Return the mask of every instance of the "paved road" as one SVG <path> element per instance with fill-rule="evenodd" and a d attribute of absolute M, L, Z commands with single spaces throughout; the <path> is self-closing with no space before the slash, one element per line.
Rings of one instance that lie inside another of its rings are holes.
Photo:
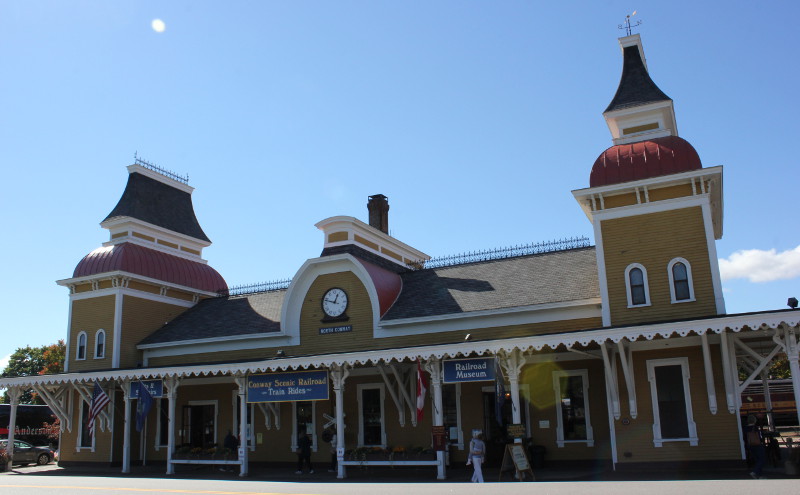
<path fill-rule="evenodd" d="M 465 483 L 436 482 L 426 483 L 351 483 L 335 481 L 324 483 L 254 481 L 235 479 L 186 479 L 147 477 L 62 476 L 52 470 L 45 472 L 32 468 L 20 468 L 11 473 L 0 474 L 0 495 L 76 495 L 99 494 L 126 495 L 172 495 L 176 494 L 197 495 L 411 495 L 436 495 L 455 494 L 459 495 L 496 494 L 574 495 L 582 493 L 604 495 L 639 494 L 656 495 L 718 494 L 733 495 L 752 495 L 765 493 L 800 494 L 800 483 L 796 480 L 713 480 L 691 481 L 620 481 L 586 482 L 488 483 L 480 485 Z"/>

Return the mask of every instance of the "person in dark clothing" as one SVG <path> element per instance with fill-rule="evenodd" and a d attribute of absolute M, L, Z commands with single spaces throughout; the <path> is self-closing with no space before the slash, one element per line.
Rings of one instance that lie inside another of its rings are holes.
<path fill-rule="evenodd" d="M 229 429 L 223 441 L 223 448 L 230 450 L 229 456 L 236 456 L 238 455 L 237 451 L 239 443 L 237 438 L 232 435 L 232 431 Z M 220 467 L 220 471 L 233 471 L 233 468 L 224 467 Z"/>
<path fill-rule="evenodd" d="M 754 415 L 750 415 L 744 430 L 745 443 L 753 463 L 752 471 L 748 474 L 755 479 L 764 479 L 762 472 L 766 459 L 766 451 L 764 445 L 761 429 L 757 423 L 757 419 Z"/>
<path fill-rule="evenodd" d="M 232 451 L 236 451 L 238 447 L 238 442 L 237 438 L 232 435 L 232 431 L 229 429 L 223 441 L 223 447 Z"/>
<path fill-rule="evenodd" d="M 296 474 L 303 474 L 303 467 L 304 463 L 308 465 L 309 475 L 314 473 L 313 467 L 310 460 L 312 441 L 306 430 L 302 429 L 299 433 L 297 443 L 298 466 Z"/>

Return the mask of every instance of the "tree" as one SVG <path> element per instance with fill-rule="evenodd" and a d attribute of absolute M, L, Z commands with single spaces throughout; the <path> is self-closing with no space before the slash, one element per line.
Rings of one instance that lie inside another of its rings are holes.
<path fill-rule="evenodd" d="M 65 359 L 66 347 L 63 339 L 61 339 L 56 343 L 44 347 L 42 355 L 45 364 L 39 372 L 40 375 L 49 374 L 57 374 L 63 372 Z"/>
<path fill-rule="evenodd" d="M 59 373 L 63 371 L 63 364 L 66 351 L 64 341 L 60 339 L 57 343 L 38 347 L 27 346 L 16 350 L 10 357 L 8 364 L 0 376 L 4 377 L 12 377 Z M 31 388 L 21 393 L 20 404 L 44 404 Z M 7 393 L 4 397 L 4 402 L 8 403 Z"/>

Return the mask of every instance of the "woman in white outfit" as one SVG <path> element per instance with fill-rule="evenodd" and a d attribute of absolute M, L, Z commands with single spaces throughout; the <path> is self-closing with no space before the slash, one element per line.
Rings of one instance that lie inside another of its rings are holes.
<path fill-rule="evenodd" d="M 484 481 L 482 473 L 482 463 L 484 462 L 485 454 L 485 445 L 482 439 L 482 430 L 472 430 L 472 439 L 470 442 L 467 465 L 473 464 L 474 472 L 471 481 L 474 483 L 483 483 Z"/>

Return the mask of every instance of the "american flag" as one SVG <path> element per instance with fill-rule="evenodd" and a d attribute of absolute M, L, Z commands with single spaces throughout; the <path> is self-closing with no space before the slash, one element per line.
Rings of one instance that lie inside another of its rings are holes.
<path fill-rule="evenodd" d="M 90 437 L 94 435 L 95 428 L 95 418 L 110 401 L 108 396 L 96 380 L 94 387 L 88 418 L 88 429 Z"/>

